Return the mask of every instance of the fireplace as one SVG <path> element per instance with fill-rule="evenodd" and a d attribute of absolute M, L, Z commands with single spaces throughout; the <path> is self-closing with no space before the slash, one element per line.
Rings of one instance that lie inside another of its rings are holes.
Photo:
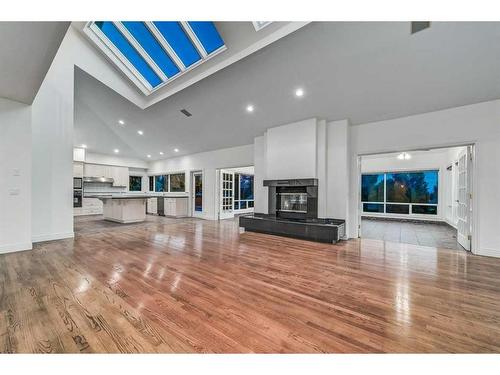
<path fill-rule="evenodd" d="M 345 237 L 345 220 L 328 218 L 318 218 L 318 179 L 290 179 L 288 180 L 264 180 L 264 186 L 268 186 L 268 214 L 256 213 L 250 216 L 239 216 L 239 222 L 240 230 L 257 232 L 328 243 L 334 243 Z"/>
<path fill-rule="evenodd" d="M 318 196 L 318 179 L 291 179 L 289 180 L 264 180 L 264 186 L 268 186 L 268 192 L 269 196 L 268 203 L 268 211 L 270 215 L 274 215 L 278 218 L 289 219 L 313 219 L 317 218 L 318 206 L 317 196 Z"/>

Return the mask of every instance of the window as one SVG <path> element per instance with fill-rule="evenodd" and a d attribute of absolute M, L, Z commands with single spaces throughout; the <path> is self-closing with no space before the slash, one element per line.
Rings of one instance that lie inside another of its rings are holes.
<path fill-rule="evenodd" d="M 166 192 L 168 191 L 167 182 L 167 176 L 165 175 L 158 175 L 160 176 L 155 176 L 155 192 Z"/>
<path fill-rule="evenodd" d="M 169 191 L 172 192 L 185 192 L 185 174 L 183 173 L 179 173 L 177 174 L 173 174 L 169 175 L 170 181 L 170 187 Z"/>
<path fill-rule="evenodd" d="M 129 176 L 129 191 L 141 191 L 142 189 L 142 176 Z"/>
<path fill-rule="evenodd" d="M 139 21 L 95 21 L 87 23 L 84 31 L 101 51 L 137 85 L 146 96 L 198 65 L 226 49 L 224 42 L 217 30 L 214 23 L 209 21 L 184 22 L 168 21 L 143 22 Z"/>
<path fill-rule="evenodd" d="M 240 173 L 234 173 L 234 210 L 242 210 L 254 207 L 254 176 Z"/>
<path fill-rule="evenodd" d="M 389 172 L 374 174 L 363 174 L 361 184 L 361 197 L 363 212 L 368 213 L 381 213 L 405 215 L 438 215 L 438 192 L 439 170 L 427 170 L 425 171 Z"/>

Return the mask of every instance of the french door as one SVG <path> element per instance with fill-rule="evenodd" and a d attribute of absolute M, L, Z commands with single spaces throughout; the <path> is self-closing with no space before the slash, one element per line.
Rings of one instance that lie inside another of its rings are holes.
<path fill-rule="evenodd" d="M 193 172 L 192 177 L 192 217 L 203 217 L 203 174 L 200 170 L 200 172 Z"/>
<path fill-rule="evenodd" d="M 457 225 L 457 239 L 460 245 L 470 252 L 471 248 L 471 170 L 472 166 L 471 151 L 470 145 L 466 150 L 459 154 L 458 163 L 458 194 L 456 202 L 457 204 L 457 216 L 458 220 Z"/>
<path fill-rule="evenodd" d="M 233 187 L 234 181 L 234 173 L 226 170 L 221 169 L 219 172 L 219 219 L 225 219 L 234 217 L 233 204 L 234 206 L 234 197 L 233 195 L 234 191 Z"/>

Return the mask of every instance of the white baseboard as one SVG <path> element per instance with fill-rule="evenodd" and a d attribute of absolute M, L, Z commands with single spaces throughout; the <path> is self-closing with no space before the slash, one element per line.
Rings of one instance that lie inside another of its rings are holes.
<path fill-rule="evenodd" d="M 57 233 L 41 235 L 32 236 L 32 242 L 35 243 L 39 242 L 57 240 L 61 239 L 74 238 L 74 232 L 67 232 L 65 233 Z"/>
<path fill-rule="evenodd" d="M 24 243 L 18 243 L 14 244 L 2 245 L 0 247 L 0 254 L 4 254 L 14 252 L 27 250 L 31 250 L 32 248 L 32 243 L 30 242 L 26 242 Z"/>
<path fill-rule="evenodd" d="M 495 257 L 500 258 L 500 250 L 498 249 L 485 248 L 484 247 L 472 253 L 476 254 L 475 255 L 487 256 L 491 257 Z"/>

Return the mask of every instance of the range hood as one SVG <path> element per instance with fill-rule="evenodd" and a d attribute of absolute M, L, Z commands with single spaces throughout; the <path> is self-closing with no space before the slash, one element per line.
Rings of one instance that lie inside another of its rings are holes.
<path fill-rule="evenodd" d="M 114 179 L 113 178 L 103 177 L 84 177 L 83 180 L 84 183 L 114 183 Z"/>

